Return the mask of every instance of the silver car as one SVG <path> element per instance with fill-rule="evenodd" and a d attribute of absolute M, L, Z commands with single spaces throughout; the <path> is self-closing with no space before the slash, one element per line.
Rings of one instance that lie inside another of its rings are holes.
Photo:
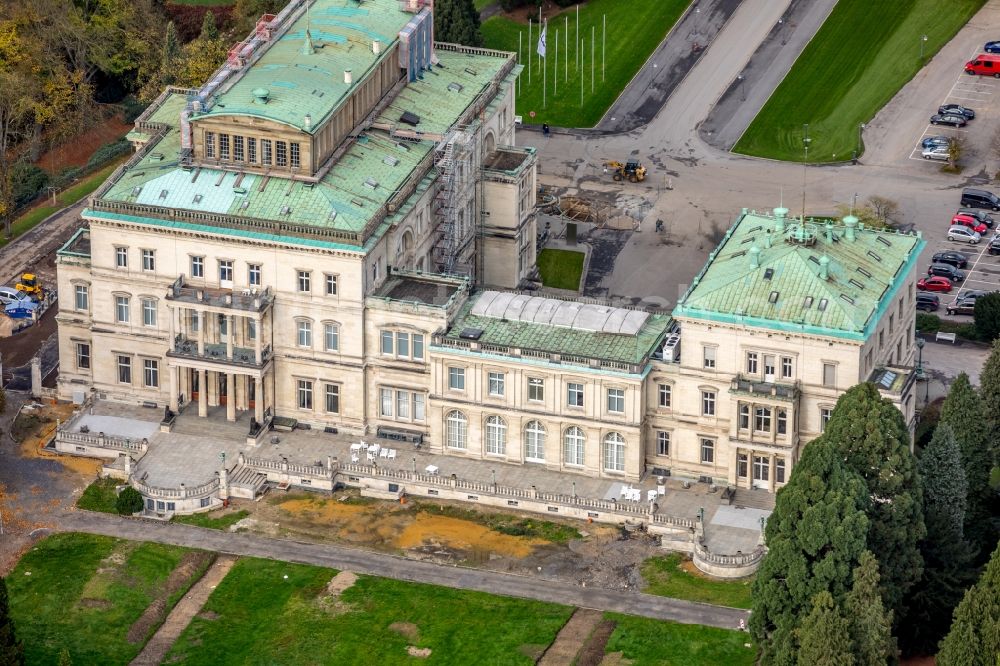
<path fill-rule="evenodd" d="M 5 305 L 12 303 L 17 303 L 26 300 L 30 300 L 30 297 L 26 293 L 18 291 L 13 288 L 4 286 L 0 288 L 0 304 Z"/>
<path fill-rule="evenodd" d="M 954 225 L 949 228 L 947 235 L 948 240 L 964 242 L 971 244 L 978 244 L 981 239 L 981 234 L 967 227 L 959 225 Z"/>
<path fill-rule="evenodd" d="M 935 146 L 933 147 L 923 149 L 921 155 L 925 159 L 931 159 L 945 161 L 949 159 L 949 148 L 946 146 Z"/>

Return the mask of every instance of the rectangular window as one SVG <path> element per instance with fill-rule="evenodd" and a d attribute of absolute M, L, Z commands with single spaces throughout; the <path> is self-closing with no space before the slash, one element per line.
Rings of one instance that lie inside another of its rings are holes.
<path fill-rule="evenodd" d="M 119 247 L 121 246 L 115 248 L 115 264 L 116 268 L 128 268 L 128 252 L 126 247 Z"/>
<path fill-rule="evenodd" d="M 230 260 L 219 260 L 219 277 L 220 283 L 232 283 L 233 279 L 233 262 Z"/>
<path fill-rule="evenodd" d="M 262 279 L 261 265 L 257 264 L 248 264 L 248 286 L 260 286 Z"/>
<path fill-rule="evenodd" d="M 244 146 L 244 136 L 234 135 L 233 138 L 233 160 L 241 162 L 245 160 Z"/>
<path fill-rule="evenodd" d="M 298 168 L 301 166 L 300 161 L 300 144 L 296 142 L 292 142 L 289 144 L 290 150 L 290 162 L 292 168 Z"/>
<path fill-rule="evenodd" d="M 300 320 L 297 325 L 297 344 L 301 347 L 312 347 L 311 330 L 311 321 Z"/>
<path fill-rule="evenodd" d="M 230 156 L 230 136 L 227 134 L 219 134 L 219 156 L 221 160 L 229 160 Z"/>
<path fill-rule="evenodd" d="M 217 328 L 219 333 L 223 338 L 228 335 L 228 317 L 223 314 L 217 314 Z"/>
<path fill-rule="evenodd" d="M 701 462 L 704 464 L 710 464 L 714 463 L 714 441 L 706 438 L 701 438 Z"/>
<path fill-rule="evenodd" d="M 190 320 L 190 327 L 191 331 L 197 333 L 201 325 L 200 321 L 201 319 L 199 312 L 191 309 L 189 318 Z"/>
<path fill-rule="evenodd" d="M 308 271 L 297 271 L 297 291 L 305 293 L 311 292 L 311 273 Z"/>
<path fill-rule="evenodd" d="M 888 331 L 891 336 L 894 330 L 894 324 L 895 316 L 894 314 L 890 314 L 889 318 Z"/>
<path fill-rule="evenodd" d="M 784 379 L 789 379 L 793 377 L 793 372 L 792 357 L 781 357 L 781 377 Z"/>
<path fill-rule="evenodd" d="M 609 388 L 607 391 L 607 412 L 620 414 L 625 412 L 625 393 L 623 389 Z"/>
<path fill-rule="evenodd" d="M 755 409 L 754 422 L 754 430 L 760 432 L 770 432 L 771 428 L 771 409 L 766 407 L 758 407 Z"/>
<path fill-rule="evenodd" d="M 298 380 L 297 385 L 297 404 L 299 409 L 304 409 L 309 410 L 313 409 L 313 389 L 312 382 L 307 380 Z"/>
<path fill-rule="evenodd" d="M 325 293 L 329 296 L 333 296 L 338 294 L 338 276 L 333 274 L 325 274 Z"/>
<path fill-rule="evenodd" d="M 782 435 L 787 434 L 787 414 L 786 410 L 780 409 L 777 412 L 776 422 L 777 430 L 777 434 Z"/>
<path fill-rule="evenodd" d="M 785 462 L 784 458 L 775 458 L 775 479 L 776 483 L 785 483 Z"/>
<path fill-rule="evenodd" d="M 398 390 L 396 393 L 396 416 L 400 419 L 409 419 L 409 410 L 410 392 Z"/>
<path fill-rule="evenodd" d="M 464 368 L 449 367 L 449 388 L 455 390 L 465 390 L 465 373 Z"/>
<path fill-rule="evenodd" d="M 825 429 L 832 415 L 832 408 L 820 408 L 820 431 L 825 433 Z"/>
<path fill-rule="evenodd" d="M 753 461 L 753 472 L 755 481 L 768 481 L 770 474 L 770 467 L 769 458 L 762 456 L 754 456 Z"/>
<path fill-rule="evenodd" d="M 750 407 L 746 404 L 740 404 L 738 412 L 738 428 L 741 430 L 749 430 L 750 426 Z"/>
<path fill-rule="evenodd" d="M 156 327 L 157 321 L 156 301 L 152 299 L 142 299 L 141 303 L 143 319 L 143 325 L 149 327 Z"/>
<path fill-rule="evenodd" d="M 276 166 L 281 167 L 287 166 L 287 143 L 283 141 L 276 141 L 275 144 L 275 162 Z"/>
<path fill-rule="evenodd" d="M 490 396 L 499 397 L 504 396 L 505 388 L 505 376 L 503 373 L 495 372 L 488 372 L 488 392 Z"/>
<path fill-rule="evenodd" d="M 118 355 L 117 359 L 118 377 L 118 382 L 124 384 L 132 384 L 131 369 L 131 357 L 126 355 Z"/>
<path fill-rule="evenodd" d="M 394 351 L 394 339 L 393 332 L 384 330 L 380 332 L 381 346 L 381 354 L 386 355 L 393 355 Z"/>
<path fill-rule="evenodd" d="M 744 453 L 738 453 L 737 458 L 737 476 L 740 478 L 747 478 L 749 470 L 749 464 L 748 455 Z"/>
<path fill-rule="evenodd" d="M 87 343 L 76 343 L 76 360 L 78 369 L 91 369 L 91 354 L 90 345 Z"/>
<path fill-rule="evenodd" d="M 829 363 L 823 363 L 823 386 L 828 387 L 836 387 L 836 365 Z"/>
<path fill-rule="evenodd" d="M 567 388 L 567 405 L 573 407 L 584 407 L 584 388 L 582 384 L 576 383 L 568 383 Z"/>
<path fill-rule="evenodd" d="M 416 360 L 422 360 L 424 357 L 424 340 L 422 334 L 412 334 L 412 357 Z"/>
<path fill-rule="evenodd" d="M 328 323 L 324 325 L 324 347 L 326 351 L 339 351 L 339 327 L 335 324 Z"/>
<path fill-rule="evenodd" d="M 128 296 L 115 296 L 115 318 L 117 323 L 129 323 L 130 319 L 130 302 Z"/>
<path fill-rule="evenodd" d="M 417 421 L 425 421 L 425 398 L 423 394 L 419 393 L 413 393 L 413 418 Z"/>
<path fill-rule="evenodd" d="M 340 413 L 340 387 L 336 384 L 328 384 L 325 385 L 325 411 L 328 413 Z"/>
<path fill-rule="evenodd" d="M 380 391 L 380 416 L 391 418 L 393 415 L 393 393 L 392 389 L 381 388 Z"/>
<path fill-rule="evenodd" d="M 409 356 L 409 334 L 404 332 L 396 332 L 396 357 L 404 357 L 404 358 Z"/>
<path fill-rule="evenodd" d="M 262 165 L 269 166 L 272 164 L 272 144 L 271 140 L 261 139 Z"/>
<path fill-rule="evenodd" d="M 155 252 L 151 249 L 141 249 L 142 269 L 144 271 L 155 271 Z"/>
<path fill-rule="evenodd" d="M 714 369 L 716 366 L 716 347 L 703 347 L 703 367 L 707 369 Z"/>
<path fill-rule="evenodd" d="M 205 154 L 207 158 L 215 158 L 215 132 L 205 132 L 204 136 L 205 144 Z"/>
<path fill-rule="evenodd" d="M 89 288 L 85 285 L 75 285 L 75 306 L 76 310 L 85 311 L 89 309 Z"/>
<path fill-rule="evenodd" d="M 702 414 L 705 416 L 714 416 L 716 413 L 716 394 L 712 391 L 702 391 Z"/>
<path fill-rule="evenodd" d="M 153 359 L 143 359 L 143 382 L 145 387 L 152 388 L 159 388 L 158 361 Z"/>
<path fill-rule="evenodd" d="M 670 408 L 672 403 L 672 387 L 668 384 L 658 384 L 658 406 L 661 408 Z"/>
<path fill-rule="evenodd" d="M 661 456 L 670 456 L 670 433 L 666 431 L 656 431 L 656 455 Z"/>
<path fill-rule="evenodd" d="M 758 374 L 758 352 L 748 352 L 747 354 L 746 371 L 748 375 L 754 375 Z"/>
<path fill-rule="evenodd" d="M 528 378 L 528 400 L 533 401 L 544 401 L 544 380 L 540 378 Z"/>
<path fill-rule="evenodd" d="M 247 317 L 246 322 L 246 336 L 248 340 L 256 340 L 257 334 L 257 327 L 256 320 Z"/>
<path fill-rule="evenodd" d="M 256 138 L 252 137 L 247 137 L 247 161 L 250 163 L 257 163 L 257 142 Z"/>
<path fill-rule="evenodd" d="M 884 335 L 885 331 L 880 329 L 879 334 L 879 349 L 882 349 L 884 346 Z"/>
<path fill-rule="evenodd" d="M 204 256 L 191 256 L 191 276 L 194 278 L 204 278 Z"/>

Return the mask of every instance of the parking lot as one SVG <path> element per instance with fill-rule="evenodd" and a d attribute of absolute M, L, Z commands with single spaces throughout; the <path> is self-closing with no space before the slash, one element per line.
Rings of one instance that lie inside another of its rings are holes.
<path fill-rule="evenodd" d="M 948 241 L 945 237 L 946 224 L 945 220 L 940 234 L 928 239 L 928 247 L 925 253 L 926 260 L 919 269 L 920 276 L 927 275 L 927 269 L 931 262 L 931 258 L 935 253 L 946 251 L 959 252 L 967 257 L 968 265 L 962 271 L 966 276 L 965 281 L 956 285 L 950 293 L 940 293 L 941 308 L 937 315 L 946 316 L 945 307 L 957 301 L 959 294 L 971 290 L 1000 291 L 1000 255 L 988 255 L 989 240 L 994 232 L 988 232 L 980 244 L 974 245 Z M 966 320 L 970 317 L 956 316 L 960 320 Z"/>

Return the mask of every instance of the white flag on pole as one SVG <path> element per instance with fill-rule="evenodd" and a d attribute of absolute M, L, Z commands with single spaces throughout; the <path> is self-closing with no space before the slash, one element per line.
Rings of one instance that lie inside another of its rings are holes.
<path fill-rule="evenodd" d="M 544 58 L 546 55 L 546 44 L 547 24 L 547 20 L 544 25 L 540 34 L 539 39 L 537 46 L 537 51 L 538 55 Z"/>

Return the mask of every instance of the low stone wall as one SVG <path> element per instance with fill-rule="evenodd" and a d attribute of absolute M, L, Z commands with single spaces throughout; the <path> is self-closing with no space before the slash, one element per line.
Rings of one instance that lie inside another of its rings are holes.
<path fill-rule="evenodd" d="M 718 578 L 731 579 L 743 578 L 751 575 L 757 570 L 767 550 L 765 546 L 759 545 L 751 553 L 731 555 L 714 554 L 710 552 L 703 542 L 697 540 L 694 544 L 693 557 L 692 561 L 698 569 L 704 573 Z"/>
<path fill-rule="evenodd" d="M 78 455 L 103 458 L 116 458 L 123 452 L 141 455 L 148 449 L 148 442 L 144 440 L 136 440 L 125 438 L 103 436 L 99 434 L 91 433 L 69 432 L 60 428 L 56 434 L 54 445 L 57 452 Z"/>

